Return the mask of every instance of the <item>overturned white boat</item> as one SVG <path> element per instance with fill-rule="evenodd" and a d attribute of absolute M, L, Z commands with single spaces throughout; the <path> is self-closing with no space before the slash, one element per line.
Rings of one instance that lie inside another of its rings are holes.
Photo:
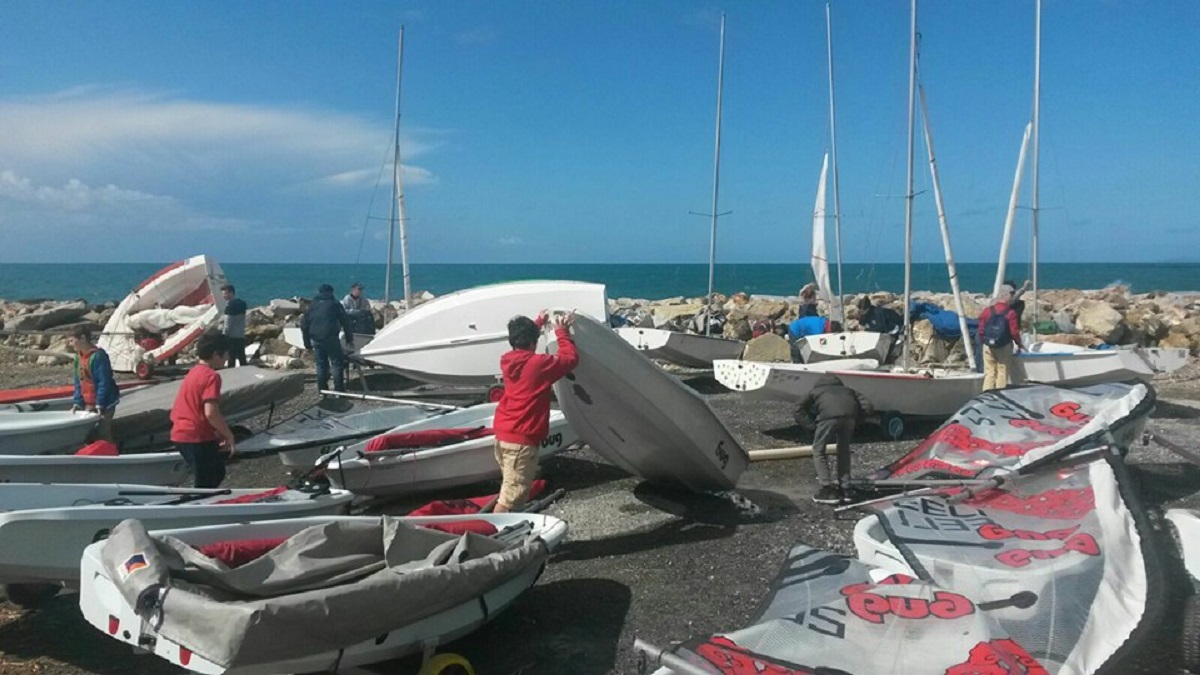
<path fill-rule="evenodd" d="M 740 341 L 718 337 L 658 329 L 626 327 L 616 328 L 616 333 L 647 357 L 691 368 L 712 368 L 714 361 L 724 359 L 736 359 L 740 357 L 746 346 Z"/>
<path fill-rule="evenodd" d="M 799 341 L 798 347 L 802 362 L 810 364 L 835 360 L 858 359 L 872 359 L 881 364 L 886 363 L 893 343 L 893 338 L 888 334 L 866 331 L 852 331 L 806 336 Z"/>
<path fill-rule="evenodd" d="M 201 255 L 174 263 L 160 270 L 142 283 L 121 302 L 106 324 L 96 344 L 108 353 L 114 370 L 120 372 L 136 372 L 139 377 L 148 377 L 155 365 L 178 354 L 202 334 L 220 321 L 225 304 L 220 288 L 226 281 L 219 264 L 207 256 Z M 135 340 L 135 330 L 143 330 L 163 336 L 163 344 L 148 351 Z"/>
<path fill-rule="evenodd" d="M 772 363 L 737 360 L 722 360 L 714 362 L 714 377 L 721 384 L 734 391 L 742 392 L 748 399 L 797 401 L 805 397 L 815 385 L 821 374 L 832 371 L 861 370 L 876 370 L 880 363 L 872 359 L 846 359 L 834 361 L 823 361 L 811 364 Z"/>
<path fill-rule="evenodd" d="M 606 322 L 608 314 L 605 287 L 600 284 L 566 281 L 527 281 L 483 286 L 446 295 L 420 305 L 387 324 L 359 353 L 363 359 L 420 381 L 448 384 L 495 384 L 500 376 L 500 357 L 510 349 L 507 340 L 507 322 L 518 314 L 532 318 L 545 309 L 567 309 Z"/>
<path fill-rule="evenodd" d="M 117 526 L 108 540 L 90 546 L 83 555 L 80 606 L 85 619 L 98 630 L 137 649 L 149 651 L 172 664 L 198 673 L 259 675 L 330 671 L 399 658 L 466 636 L 500 614 L 535 583 L 568 530 L 564 521 L 534 513 L 418 518 L 370 517 L 315 518 L 147 533 L 141 523 L 129 521 Z"/>
<path fill-rule="evenodd" d="M 581 315 L 573 325 L 574 340 L 581 359 L 573 372 L 554 384 L 555 395 L 572 428 L 591 448 L 621 469 L 646 480 L 680 484 L 694 491 L 726 490 L 733 487 L 748 464 L 748 455 L 701 396 L 642 356 L 605 325 Z"/>
<path fill-rule="evenodd" d="M 378 437 L 345 448 L 325 466 L 325 474 L 333 485 L 361 495 L 406 495 L 466 485 L 500 478 L 500 470 L 495 456 L 492 424 L 497 404 L 488 403 L 442 414 L 397 427 Z M 549 434 L 541 443 L 538 452 L 539 459 L 543 460 L 577 443 L 579 439 L 562 412 L 553 409 L 550 414 Z"/>
<path fill-rule="evenodd" d="M 1081 386 L 1108 382 L 1149 381 L 1157 374 L 1174 372 L 1187 364 L 1188 349 L 1118 347 L 1106 349 L 1096 349 L 1050 342 L 1037 342 L 1030 345 L 1029 350 L 1018 354 L 1018 362 L 1026 381 L 1063 386 Z"/>
<path fill-rule="evenodd" d="M 101 418 L 96 413 L 76 411 L 11 412 L 0 411 L 0 455 L 35 455 L 76 449 L 81 446 Z"/>
<path fill-rule="evenodd" d="M 357 333 L 353 334 L 353 345 L 347 347 L 344 341 L 344 333 L 342 333 L 342 346 L 347 355 L 351 357 L 358 357 L 363 347 L 370 342 L 376 336 L 368 334 L 361 334 Z M 282 330 L 282 336 L 285 342 L 291 346 L 301 350 L 305 350 L 302 329 L 297 326 L 285 326 Z"/>
<path fill-rule="evenodd" d="M 182 484 L 190 474 L 189 466 L 178 452 L 163 452 L 113 456 L 93 455 L 48 455 L 26 456 L 0 455 L 0 483 L 38 483 L 105 484 L 121 483 L 160 486 L 173 486 Z"/>
<path fill-rule="evenodd" d="M 284 488 L 266 489 L 213 490 L 120 484 L 99 485 L 51 484 L 2 484 L 0 488 L 0 584 L 48 584 L 74 587 L 79 581 L 79 559 L 86 545 L 104 538 L 118 522 L 132 518 L 160 528 L 183 527 L 341 513 L 345 511 L 353 495 L 341 490 L 314 493 Z"/>

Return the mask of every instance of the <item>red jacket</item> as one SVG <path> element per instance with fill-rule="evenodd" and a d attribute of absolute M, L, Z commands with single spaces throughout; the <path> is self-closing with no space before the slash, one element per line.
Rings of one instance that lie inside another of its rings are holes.
<path fill-rule="evenodd" d="M 502 355 L 501 362 L 504 391 L 492 422 L 498 441 L 525 445 L 538 445 L 548 434 L 551 388 L 556 381 L 573 370 L 578 362 L 578 355 L 567 328 L 559 328 L 555 330 L 558 347 L 557 355 L 539 354 L 528 350 L 514 349 Z"/>
<path fill-rule="evenodd" d="M 995 314 L 1006 316 L 1008 322 L 1009 330 L 1013 342 L 1019 346 L 1022 346 L 1020 330 L 1016 312 L 1006 303 L 1002 302 L 998 302 L 993 305 L 984 309 L 980 314 L 977 332 L 978 337 L 982 340 L 986 324 L 991 317 Z"/>

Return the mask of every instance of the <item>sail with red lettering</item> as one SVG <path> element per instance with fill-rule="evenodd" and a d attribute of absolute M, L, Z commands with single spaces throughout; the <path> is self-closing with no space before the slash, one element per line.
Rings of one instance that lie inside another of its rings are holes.
<path fill-rule="evenodd" d="M 876 505 L 855 527 L 856 559 L 801 546 L 793 548 L 757 621 L 747 628 L 690 643 L 673 654 L 685 662 L 675 672 L 750 675 L 936 674 L 941 675 L 1075 675 L 1124 672 L 1128 655 L 1162 615 L 1164 585 L 1156 561 L 1147 519 L 1131 491 L 1121 453 L 1138 433 L 1154 403 L 1153 391 L 1143 384 L 1109 384 L 1075 390 L 1031 386 L 979 395 L 908 455 L 882 471 L 881 477 L 910 480 L 925 491 Z"/>

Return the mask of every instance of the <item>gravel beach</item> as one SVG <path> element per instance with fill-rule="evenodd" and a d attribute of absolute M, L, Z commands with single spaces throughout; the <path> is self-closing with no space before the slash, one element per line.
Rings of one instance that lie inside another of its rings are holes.
<path fill-rule="evenodd" d="M 543 473 L 552 488 L 565 488 L 568 494 L 547 511 L 570 522 L 571 536 L 539 582 L 504 614 L 474 634 L 441 649 L 466 655 L 480 675 L 638 673 L 638 659 L 632 647 L 635 636 L 660 645 L 746 625 L 791 546 L 798 542 L 853 555 L 852 531 L 858 515 L 837 516 L 811 501 L 815 478 L 810 458 L 754 463 L 739 482 L 736 499 L 688 495 L 641 484 L 586 449 L 565 453 L 543 464 Z M 6 603 L 0 605 L 0 674 L 46 673 L 52 675 L 179 672 L 158 658 L 137 655 L 88 626 L 80 617 L 74 596 L 63 594 L 41 611 L 25 611 Z M 790 404 L 747 401 L 704 376 L 689 376 L 684 381 L 702 394 L 748 449 L 782 447 L 809 442 L 792 422 Z M 1152 511 L 1179 505 L 1200 507 L 1200 469 L 1155 446 L 1138 447 L 1129 456 L 1141 494 Z M 1187 447 L 1200 447 L 1200 388 L 1194 364 L 1157 384 L 1160 403 L 1147 428 Z M 1143 645 L 1131 673 L 1179 673 L 1180 601 L 1187 583 L 1178 576 L 1170 594 L 1175 600 L 1154 636 Z M 913 428 L 900 443 L 881 442 L 877 429 L 863 428 L 855 446 L 854 469 L 857 475 L 891 462 L 933 427 Z M 231 464 L 228 487 L 277 486 L 287 477 L 278 461 L 270 457 Z M 0 387 L 34 386 L 69 381 L 69 368 L 20 365 L 4 361 L 0 352 Z M 371 673 L 415 673 L 419 663 L 413 660 L 371 667 Z M 287 403 L 285 413 L 302 409 L 317 400 L 311 381 L 305 396 Z M 486 483 L 448 496 L 487 494 L 495 489 Z M 421 501 L 390 504 L 385 511 L 400 514 Z M 245 426 L 260 430 L 266 419 L 254 419 Z"/>

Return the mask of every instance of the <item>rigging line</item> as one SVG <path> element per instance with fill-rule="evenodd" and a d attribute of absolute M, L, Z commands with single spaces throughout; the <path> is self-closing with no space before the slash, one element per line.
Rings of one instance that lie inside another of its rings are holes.
<path fill-rule="evenodd" d="M 390 145 L 386 150 L 378 172 L 377 177 L 368 206 L 367 213 L 364 218 L 363 227 L 360 236 L 360 241 L 354 264 L 356 265 L 360 264 L 366 233 L 371 221 L 380 219 L 381 218 L 372 216 L 373 207 L 376 200 L 383 173 L 388 164 L 388 159 L 392 150 Z M 393 141 L 396 135 L 393 134 Z"/>

